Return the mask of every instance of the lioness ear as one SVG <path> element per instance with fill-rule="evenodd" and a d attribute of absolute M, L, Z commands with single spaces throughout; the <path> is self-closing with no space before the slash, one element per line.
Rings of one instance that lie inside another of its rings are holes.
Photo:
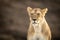
<path fill-rule="evenodd" d="M 27 7 L 28 14 L 29 13 L 30 13 L 32 9 L 31 7 Z"/>
<path fill-rule="evenodd" d="M 49 8 L 44 8 L 46 9 L 42 9 L 42 13 L 44 17 L 46 13 L 47 13 L 48 9 Z"/>

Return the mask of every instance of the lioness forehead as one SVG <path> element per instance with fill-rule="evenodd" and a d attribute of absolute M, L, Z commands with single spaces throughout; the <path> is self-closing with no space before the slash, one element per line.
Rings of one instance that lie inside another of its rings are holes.
<path fill-rule="evenodd" d="M 33 13 L 41 13 L 41 9 L 39 8 L 35 8 L 30 12 Z"/>

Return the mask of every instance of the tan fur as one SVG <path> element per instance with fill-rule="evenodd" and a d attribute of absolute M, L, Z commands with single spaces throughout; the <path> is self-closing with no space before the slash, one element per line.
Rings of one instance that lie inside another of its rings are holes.
<path fill-rule="evenodd" d="M 51 32 L 49 27 L 45 19 L 45 14 L 47 13 L 48 9 L 46 7 L 45 9 L 35 8 L 32 9 L 31 7 L 27 7 L 27 9 L 30 19 L 30 25 L 28 30 L 27 39 L 28 40 L 51 40 Z M 34 20 L 35 18 L 35 22 Z"/>

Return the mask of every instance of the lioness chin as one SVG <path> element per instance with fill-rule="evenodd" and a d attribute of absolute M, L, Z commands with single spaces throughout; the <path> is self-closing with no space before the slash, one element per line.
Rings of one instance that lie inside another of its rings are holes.
<path fill-rule="evenodd" d="M 46 12 L 47 14 L 48 9 L 46 8 L 42 9 L 38 8 L 35 8 L 27 7 L 28 14 L 30 19 L 30 23 L 27 36 L 27 40 L 51 40 L 51 32 L 49 27 L 47 23 L 45 17 Z"/>

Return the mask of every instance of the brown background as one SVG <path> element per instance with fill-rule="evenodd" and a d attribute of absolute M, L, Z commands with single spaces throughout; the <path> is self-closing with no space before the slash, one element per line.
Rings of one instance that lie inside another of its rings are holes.
<path fill-rule="evenodd" d="M 26 8 L 29 6 L 31 6 L 33 8 L 37 7 L 42 8 L 46 8 L 46 6 L 49 10 L 47 14 L 46 15 L 46 19 L 51 29 L 52 33 L 52 39 L 55 40 L 60 40 L 60 0 L 0 0 L 0 40 L 26 40 L 27 34 L 27 30 L 29 26 L 29 16 L 28 16 Z"/>

